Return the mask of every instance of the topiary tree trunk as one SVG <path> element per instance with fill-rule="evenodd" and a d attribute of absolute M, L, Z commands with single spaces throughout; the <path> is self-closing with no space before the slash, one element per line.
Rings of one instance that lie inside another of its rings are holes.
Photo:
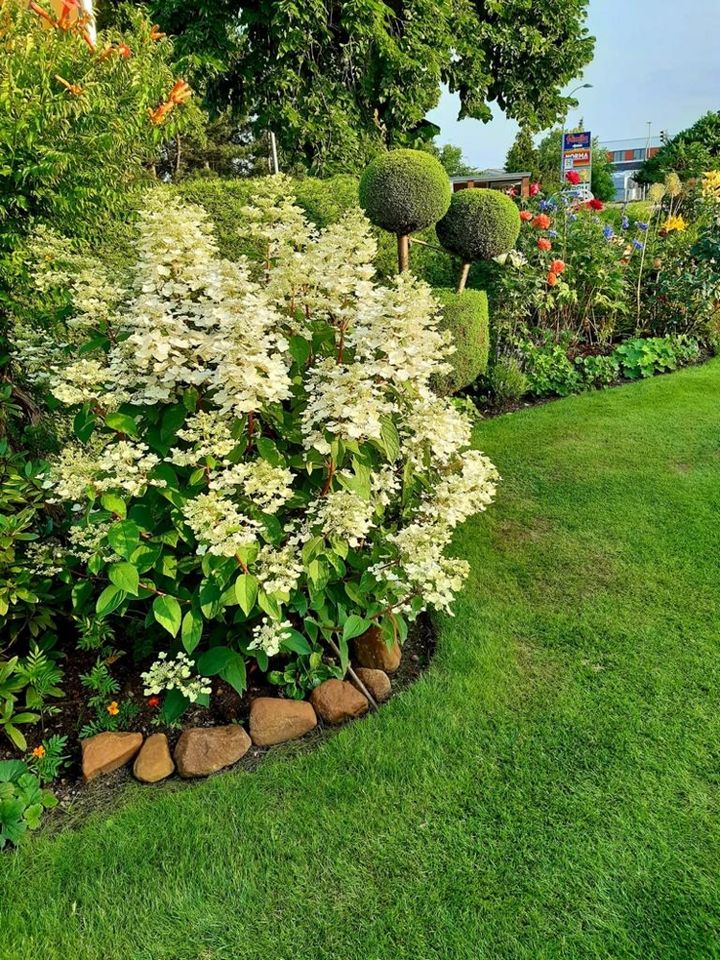
<path fill-rule="evenodd" d="M 458 278 L 456 290 L 458 294 L 464 291 L 467 281 L 471 264 L 469 261 L 463 261 L 461 269 Z"/>
<path fill-rule="evenodd" d="M 397 241 L 398 265 L 398 272 L 401 273 L 409 271 L 409 235 L 397 234 Z"/>

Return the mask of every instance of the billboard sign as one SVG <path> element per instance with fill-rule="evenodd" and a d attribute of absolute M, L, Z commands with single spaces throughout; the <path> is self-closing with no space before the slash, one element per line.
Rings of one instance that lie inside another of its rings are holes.
<path fill-rule="evenodd" d="M 568 172 L 573 171 L 580 177 L 579 183 L 589 186 L 591 181 L 592 167 L 592 135 L 590 131 L 563 133 L 561 154 L 562 168 L 562 179 L 565 180 Z"/>

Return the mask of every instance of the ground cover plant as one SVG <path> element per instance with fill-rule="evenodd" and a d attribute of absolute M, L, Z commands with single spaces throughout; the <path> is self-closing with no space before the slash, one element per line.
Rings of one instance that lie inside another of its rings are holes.
<path fill-rule="evenodd" d="M 717 627 L 720 573 L 716 559 L 720 365 L 717 360 L 685 371 L 484 421 L 476 427 L 475 442 L 493 458 L 504 478 L 494 510 L 463 527 L 458 542 L 472 572 L 452 618 L 439 618 L 439 648 L 431 671 L 382 711 L 344 730 L 319 750 L 273 757 L 258 772 L 224 775 L 184 791 L 135 790 L 104 809 L 69 833 L 34 836 L 32 844 L 0 862 L 3 952 L 14 960 L 129 957 L 193 960 L 201 956 L 312 960 L 448 956 L 456 960 L 536 960 L 540 956 L 593 960 L 665 960 L 669 957 L 715 958 L 720 905 L 716 883 L 720 838 L 715 808 L 718 725 Z"/>

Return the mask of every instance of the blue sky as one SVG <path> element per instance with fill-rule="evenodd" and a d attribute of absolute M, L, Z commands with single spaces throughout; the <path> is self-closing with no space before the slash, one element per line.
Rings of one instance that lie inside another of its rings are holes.
<path fill-rule="evenodd" d="M 720 108 L 720 0 L 618 0 L 590 0 L 588 26 L 596 39 L 595 58 L 575 84 L 584 81 L 594 84 L 592 89 L 578 91 L 579 107 L 570 113 L 568 120 L 570 127 L 584 117 L 586 127 L 605 140 L 647 136 L 649 120 L 656 136 L 663 129 L 675 134 L 707 111 Z M 438 142 L 460 145 L 469 163 L 482 168 L 502 166 L 518 125 L 506 119 L 494 105 L 495 119 L 489 124 L 467 119 L 457 122 L 458 100 L 445 92 L 438 107 L 428 117 L 443 128 Z"/>

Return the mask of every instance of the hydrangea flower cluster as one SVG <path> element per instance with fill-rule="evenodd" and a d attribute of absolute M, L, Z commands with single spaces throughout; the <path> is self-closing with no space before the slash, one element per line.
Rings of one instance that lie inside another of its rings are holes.
<path fill-rule="evenodd" d="M 176 689 L 191 703 L 197 702 L 200 697 L 211 693 L 210 679 L 194 674 L 194 664 L 184 652 L 179 651 L 174 658 L 168 659 L 167 652 L 160 652 L 157 659 L 146 672 L 141 673 L 145 696 L 157 695 L 163 692 Z"/>
<path fill-rule="evenodd" d="M 110 583 L 98 602 L 99 616 L 119 615 L 135 606 L 193 653 L 198 644 L 222 645 L 216 661 L 230 683 L 243 683 L 232 657 L 256 657 L 261 664 L 284 650 L 319 661 L 333 635 L 343 643 L 343 624 L 352 613 L 365 629 L 376 622 L 388 638 L 404 634 L 404 622 L 429 606 L 448 610 L 468 571 L 465 563 L 447 556 L 455 526 L 491 504 L 498 475 L 487 457 L 470 450 L 471 420 L 463 411 L 431 390 L 431 376 L 446 372 L 453 344 L 438 328 L 438 309 L 428 285 L 405 273 L 384 288 L 373 281 L 374 238 L 359 210 L 318 232 L 288 196 L 288 181 L 277 176 L 264 183 L 240 227 L 264 249 L 260 260 L 231 263 L 220 258 L 204 211 L 165 199 L 150 199 L 140 217 L 139 258 L 131 287 L 120 294 L 113 284 L 106 299 L 80 291 L 82 320 L 72 325 L 53 373 L 56 397 L 95 411 L 95 430 L 58 458 L 51 473 L 52 497 L 69 503 L 76 515 L 69 551 Z M 160 659 L 148 673 L 147 688 L 202 690 L 206 681 L 187 686 L 189 661 Z M 79 328 L 86 331 L 88 344 L 74 346 Z"/>

